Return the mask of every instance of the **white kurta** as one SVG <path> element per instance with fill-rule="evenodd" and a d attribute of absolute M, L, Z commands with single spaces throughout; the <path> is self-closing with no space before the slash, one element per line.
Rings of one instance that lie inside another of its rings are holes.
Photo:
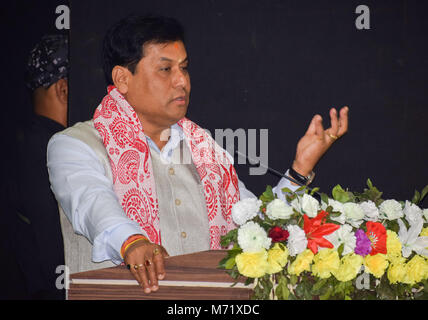
<path fill-rule="evenodd" d="M 109 260 L 116 264 L 121 263 L 120 249 L 123 243 L 130 235 L 142 233 L 138 224 L 127 217 L 123 210 L 113 189 L 112 175 L 107 153 L 100 136 L 93 125 L 94 121 L 90 120 L 76 125 L 54 135 L 49 141 L 47 151 L 47 163 L 52 190 L 62 210 L 72 225 L 73 231 L 81 236 L 66 234 L 63 238 L 70 237 L 68 242 L 65 238 L 66 263 L 70 268 L 70 273 L 104 267 L 86 260 L 97 262 Z M 174 170 L 193 185 L 185 188 L 180 180 L 156 186 L 160 208 L 161 237 L 165 237 L 165 244 L 181 239 L 179 244 L 167 245 L 171 250 L 170 255 L 194 252 L 209 248 L 200 240 L 206 236 L 202 231 L 200 237 L 192 236 L 192 231 L 198 226 L 193 226 L 194 222 L 205 223 L 200 212 L 205 204 L 202 197 L 193 192 L 198 189 L 198 177 L 192 176 L 192 167 L 187 165 L 173 164 Z M 149 138 L 148 142 L 151 150 L 155 178 L 158 185 L 157 174 L 160 180 L 173 181 L 171 176 L 165 175 L 174 154 L 178 155 L 183 136 L 178 125 L 173 125 L 171 138 L 161 151 Z M 274 189 L 279 198 L 285 199 L 280 189 L 286 187 L 294 191 L 296 187 L 283 177 Z M 244 184 L 239 180 L 239 189 L 242 199 L 256 196 L 246 188 Z M 70 233 L 71 228 L 64 228 L 66 222 L 63 216 L 63 231 Z M 165 222 L 165 219 L 177 218 L 179 214 L 180 220 Z M 192 201 L 196 201 L 198 205 L 191 205 Z M 200 220 L 194 220 L 196 215 Z"/>

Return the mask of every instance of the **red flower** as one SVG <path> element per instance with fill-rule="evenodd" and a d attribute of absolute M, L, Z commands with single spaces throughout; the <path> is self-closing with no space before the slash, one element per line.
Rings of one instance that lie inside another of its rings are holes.
<path fill-rule="evenodd" d="M 332 233 L 337 230 L 341 226 L 331 223 L 325 223 L 326 217 L 329 213 L 322 210 L 315 218 L 310 219 L 306 214 L 303 216 L 304 220 L 304 229 L 306 236 L 308 240 L 308 247 L 315 255 L 318 251 L 318 247 L 331 248 L 335 247 L 330 242 L 322 237 Z"/>
<path fill-rule="evenodd" d="M 367 231 L 366 234 L 368 238 L 369 238 L 371 242 L 371 246 L 372 250 L 371 249 L 370 255 L 374 255 L 378 253 L 386 254 L 387 253 L 386 242 L 387 233 L 385 228 L 381 223 L 368 221 L 366 224 Z"/>
<path fill-rule="evenodd" d="M 275 226 L 269 231 L 268 235 L 272 240 L 273 243 L 285 241 L 287 240 L 289 236 L 289 232 L 277 226 Z"/>

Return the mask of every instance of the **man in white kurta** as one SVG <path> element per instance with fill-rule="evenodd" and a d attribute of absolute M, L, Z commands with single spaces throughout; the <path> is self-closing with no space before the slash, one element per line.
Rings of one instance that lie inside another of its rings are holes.
<path fill-rule="evenodd" d="M 173 19 L 161 17 L 135 17 L 125 19 L 117 23 L 107 34 L 104 42 L 106 79 L 109 85 L 114 85 L 118 95 L 131 107 L 144 131 L 144 135 L 150 148 L 150 155 L 159 209 L 159 228 L 162 232 L 162 244 L 140 241 L 132 244 L 121 254 L 124 245 L 131 236 L 144 234 L 138 224 L 126 215 L 115 191 L 109 153 L 105 146 L 106 142 L 95 127 L 93 120 L 79 123 L 52 137 L 48 146 L 48 166 L 52 188 L 61 208 L 71 223 L 74 232 L 87 238 L 93 246 L 91 259 L 95 262 L 108 261 L 118 264 L 122 262 L 141 267 L 131 271 L 147 293 L 158 290 L 158 279 L 163 279 L 165 272 L 162 260 L 166 253 L 176 255 L 206 250 L 210 248 L 206 202 L 199 175 L 192 161 L 183 163 L 181 157 L 192 158 L 181 128 L 177 124 L 185 116 L 190 96 L 190 78 L 187 68 L 189 63 L 180 24 Z M 298 179 L 308 180 L 314 166 L 336 139 L 347 132 L 347 108 L 340 110 L 340 118 L 335 109 L 330 109 L 331 127 L 324 130 L 320 115 L 314 116 L 306 132 L 297 145 L 296 157 L 290 169 L 298 174 Z M 89 247 L 87 240 L 71 239 L 68 244 L 81 252 L 78 257 L 66 257 L 66 264 L 79 261 L 74 268 L 94 268 L 87 253 Z M 274 189 L 279 197 L 284 197 L 280 191 L 284 187 L 296 189 L 283 177 Z M 239 180 L 238 191 L 241 199 L 255 197 Z M 121 40 L 130 38 L 137 41 L 128 40 L 135 45 L 134 51 L 119 45 Z M 63 232 L 71 231 L 63 215 Z M 168 140 L 161 138 L 166 129 L 172 133 Z M 123 55 L 123 61 L 116 57 Z"/>

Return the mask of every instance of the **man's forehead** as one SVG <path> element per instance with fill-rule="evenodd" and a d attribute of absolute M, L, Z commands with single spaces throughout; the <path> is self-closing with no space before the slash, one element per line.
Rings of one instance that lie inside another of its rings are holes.
<path fill-rule="evenodd" d="M 183 42 L 179 41 L 174 42 L 160 43 L 148 43 L 143 46 L 144 53 L 143 58 L 148 58 L 148 60 L 169 61 L 181 63 L 187 60 L 187 53 Z"/>

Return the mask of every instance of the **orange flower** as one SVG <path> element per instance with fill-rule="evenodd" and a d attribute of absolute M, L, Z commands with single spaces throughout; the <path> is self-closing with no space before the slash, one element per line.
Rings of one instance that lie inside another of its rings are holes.
<path fill-rule="evenodd" d="M 325 223 L 326 217 L 329 213 L 324 211 L 320 211 L 316 217 L 311 219 L 305 214 L 303 217 L 304 219 L 304 229 L 308 242 L 308 247 L 315 255 L 318 251 L 318 247 L 330 248 L 334 248 L 333 244 L 326 240 L 323 236 L 330 234 L 337 230 L 341 226 L 331 223 Z"/>

